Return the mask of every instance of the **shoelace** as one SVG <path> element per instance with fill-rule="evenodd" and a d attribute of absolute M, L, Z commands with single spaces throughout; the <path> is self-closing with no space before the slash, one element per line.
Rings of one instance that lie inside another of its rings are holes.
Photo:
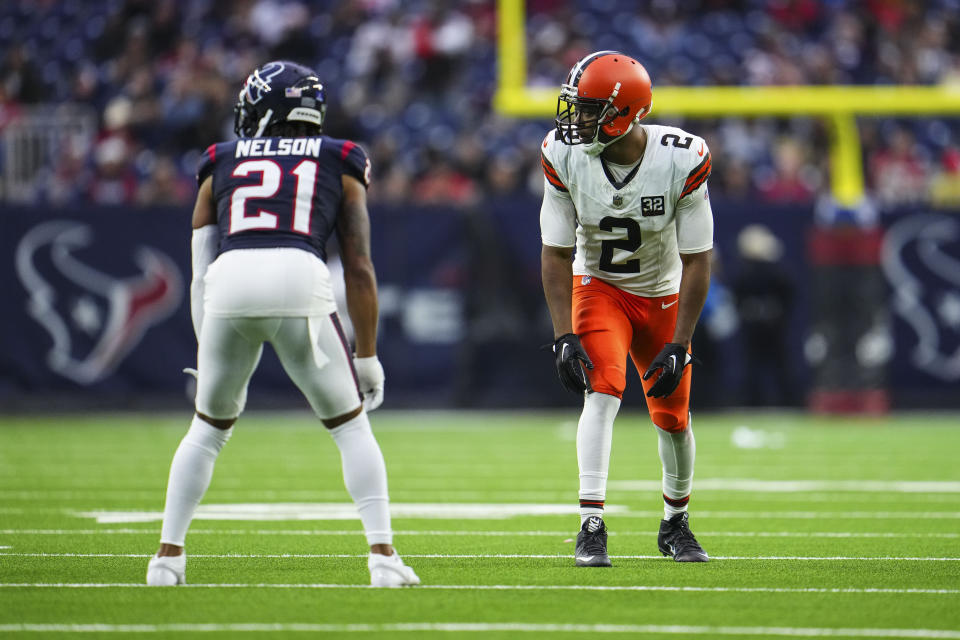
<path fill-rule="evenodd" d="M 605 554 L 606 550 L 601 530 L 594 533 L 587 533 L 584 537 L 584 549 L 586 553 L 593 554 Z"/>
<path fill-rule="evenodd" d="M 682 520 L 678 525 L 673 536 L 674 545 L 677 551 L 685 550 L 691 548 L 700 549 L 700 546 L 691 530 L 686 520 Z"/>

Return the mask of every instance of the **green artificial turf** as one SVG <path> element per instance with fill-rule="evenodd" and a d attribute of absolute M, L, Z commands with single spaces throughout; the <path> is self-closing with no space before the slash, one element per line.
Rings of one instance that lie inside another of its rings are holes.
<path fill-rule="evenodd" d="M 0 417 L 0 637 L 223 637 L 341 635 L 352 637 L 574 637 L 578 634 L 677 638 L 838 637 L 960 638 L 960 416 L 905 414 L 879 419 L 833 419 L 781 413 L 731 413 L 694 416 L 698 455 L 690 524 L 713 561 L 706 564 L 679 564 L 658 555 L 655 538 L 662 507 L 657 439 L 644 413 L 623 413 L 616 423 L 607 500 L 612 569 L 576 569 L 572 557 L 577 518 L 576 409 L 562 412 L 374 412 L 370 418 L 385 455 L 394 505 L 420 504 L 393 518 L 396 548 L 424 581 L 421 587 L 390 590 L 367 588 L 366 549 L 358 519 L 195 520 L 187 539 L 187 588 L 142 587 L 148 557 L 158 545 L 160 521 L 98 521 L 95 514 L 161 512 L 170 459 L 189 422 L 189 415 L 72 415 Z M 308 515 L 317 503 L 347 503 L 337 449 L 319 424 L 306 414 L 252 413 L 243 417 L 220 457 L 204 505 L 286 504 L 294 514 Z M 504 515 L 509 504 L 562 505 L 566 513 Z M 480 519 L 457 515 L 464 504 L 492 505 Z"/>

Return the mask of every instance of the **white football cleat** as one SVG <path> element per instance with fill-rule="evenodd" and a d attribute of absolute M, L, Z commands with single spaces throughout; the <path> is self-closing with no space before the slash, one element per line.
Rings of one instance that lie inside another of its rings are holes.
<path fill-rule="evenodd" d="M 185 578 L 186 554 L 184 553 L 178 556 L 156 556 L 152 557 L 148 564 L 146 580 L 148 586 L 177 586 L 186 584 Z"/>
<path fill-rule="evenodd" d="M 390 556 L 372 553 L 368 557 L 368 567 L 371 577 L 371 585 L 375 587 L 396 587 L 420 584 L 420 579 L 412 569 L 404 564 L 396 552 Z"/>

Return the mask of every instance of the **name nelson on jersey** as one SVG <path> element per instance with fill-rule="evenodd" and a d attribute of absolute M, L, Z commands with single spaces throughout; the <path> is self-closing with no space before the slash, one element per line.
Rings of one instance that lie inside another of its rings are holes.
<path fill-rule="evenodd" d="M 279 139 L 263 138 L 254 138 L 252 139 L 240 139 L 236 140 L 235 158 L 250 157 L 285 156 L 298 155 L 319 157 L 322 139 L 318 138 L 283 138 Z"/>

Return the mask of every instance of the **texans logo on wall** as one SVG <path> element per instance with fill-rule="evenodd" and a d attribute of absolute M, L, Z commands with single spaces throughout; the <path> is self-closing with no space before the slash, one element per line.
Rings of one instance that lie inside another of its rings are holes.
<path fill-rule="evenodd" d="M 889 228 L 885 239 L 883 267 L 892 289 L 892 310 L 908 330 L 909 339 L 905 341 L 911 364 L 932 377 L 950 383 L 960 380 L 960 258 L 960 225 L 955 216 L 936 214 L 906 216 Z"/>
<path fill-rule="evenodd" d="M 179 269 L 168 255 L 152 247 L 98 243 L 91 225 L 74 221 L 56 220 L 36 225 L 24 234 L 15 250 L 15 270 L 29 296 L 26 311 L 49 334 L 52 344 L 45 355 L 45 363 L 52 371 L 81 385 L 90 385 L 109 377 L 136 346 L 150 328 L 165 319 L 176 310 L 183 296 L 183 285 Z M 120 258 L 134 274 L 122 278 L 91 264 L 92 258 L 110 254 L 112 264 Z"/>

